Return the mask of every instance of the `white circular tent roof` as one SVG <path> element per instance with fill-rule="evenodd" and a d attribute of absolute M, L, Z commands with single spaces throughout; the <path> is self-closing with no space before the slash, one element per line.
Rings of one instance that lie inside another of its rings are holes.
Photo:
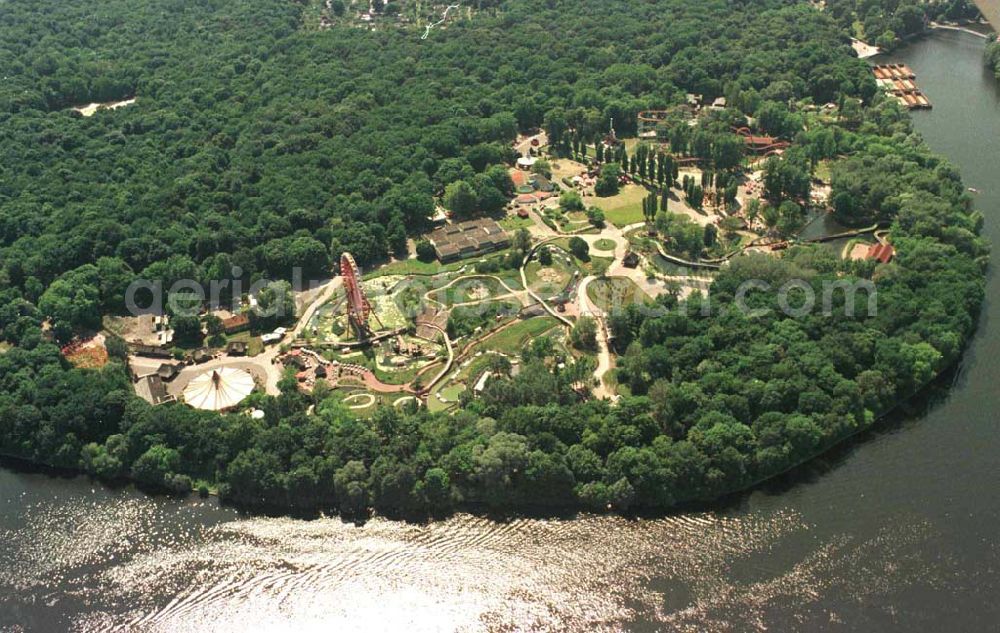
<path fill-rule="evenodd" d="M 212 370 L 196 376 L 183 391 L 184 401 L 194 408 L 217 411 L 227 409 L 235 406 L 249 395 L 254 388 L 254 382 L 252 377 L 246 370 L 225 367 Z"/>

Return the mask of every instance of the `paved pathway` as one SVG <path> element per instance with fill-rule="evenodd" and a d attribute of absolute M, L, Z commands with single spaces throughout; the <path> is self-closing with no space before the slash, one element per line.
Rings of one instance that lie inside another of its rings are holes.
<path fill-rule="evenodd" d="M 608 223 L 599 233 L 581 234 L 577 235 L 587 242 L 595 256 L 613 256 L 613 262 L 605 273 L 605 277 L 623 277 L 631 280 L 647 295 L 652 298 L 675 290 L 674 286 L 679 287 L 682 299 L 697 290 L 705 291 L 712 280 L 689 276 L 672 276 L 659 274 L 651 278 L 645 273 L 646 263 L 645 257 L 635 269 L 624 266 L 624 258 L 629 250 L 628 233 L 646 227 L 645 222 L 628 225 L 620 228 Z M 598 328 L 598 365 L 594 373 L 597 384 L 593 392 L 596 397 L 618 399 L 605 383 L 604 378 L 614 366 L 614 357 L 610 350 L 606 314 L 590 301 L 587 291 L 588 286 L 597 277 L 589 276 L 580 281 L 577 290 L 577 304 L 579 314 L 595 317 Z M 552 315 L 571 328 L 573 322 L 557 312 L 539 296 L 530 289 L 526 276 L 525 268 L 533 253 L 541 246 L 572 235 L 557 232 L 545 224 L 537 212 L 531 208 L 529 215 L 535 223 L 528 229 L 539 242 L 532 248 L 521 267 L 522 282 L 528 293 Z M 603 239 L 615 242 L 613 251 L 597 248 L 596 244 Z"/>
<path fill-rule="evenodd" d="M 593 375 L 597 383 L 593 391 L 595 397 L 602 399 L 609 398 L 616 401 L 617 397 L 605 384 L 604 378 L 614 365 L 614 359 L 610 350 L 609 337 L 605 313 L 591 301 L 587 291 L 589 284 L 597 278 L 593 276 L 588 276 L 580 282 L 578 290 L 578 303 L 581 316 L 589 316 L 595 319 L 597 328 L 598 364 Z"/>
<path fill-rule="evenodd" d="M 423 391 L 429 394 L 433 389 L 447 374 L 451 369 L 454 363 L 455 355 L 452 343 L 445 329 L 440 328 L 435 325 L 429 325 L 442 333 L 448 352 L 448 359 L 442 369 L 428 384 L 424 386 Z"/>
<path fill-rule="evenodd" d="M 514 289 L 501 278 L 495 275 L 483 274 L 470 274 L 460 276 L 441 287 L 430 290 L 424 294 L 424 299 L 428 302 L 433 303 L 446 309 L 450 308 L 433 297 L 433 295 L 450 287 L 460 282 L 475 279 L 492 279 L 498 282 L 507 292 L 500 295 L 490 295 L 480 299 L 450 304 L 451 308 L 475 305 L 494 300 L 514 298 L 523 306 L 530 305 L 529 294 L 526 290 Z"/>

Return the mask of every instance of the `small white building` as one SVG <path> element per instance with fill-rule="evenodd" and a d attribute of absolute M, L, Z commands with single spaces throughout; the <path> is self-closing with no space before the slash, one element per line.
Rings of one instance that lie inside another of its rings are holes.
<path fill-rule="evenodd" d="M 486 371 L 479 378 L 474 386 L 474 392 L 478 394 L 484 391 L 486 386 L 490 379 L 494 377 L 494 375 L 492 372 Z"/>
<path fill-rule="evenodd" d="M 287 329 L 283 327 L 278 327 L 271 333 L 265 334 L 260 337 L 264 345 L 280 342 L 283 339 L 287 331 Z"/>

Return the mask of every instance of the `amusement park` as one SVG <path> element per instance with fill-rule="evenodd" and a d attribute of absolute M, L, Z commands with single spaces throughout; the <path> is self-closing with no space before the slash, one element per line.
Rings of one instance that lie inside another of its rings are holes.
<path fill-rule="evenodd" d="M 670 303 L 707 290 L 718 270 L 740 252 L 778 253 L 796 241 L 827 243 L 841 258 L 890 260 L 894 252 L 877 227 L 849 231 L 832 223 L 828 215 L 829 177 L 822 163 L 796 203 L 769 208 L 768 191 L 774 171 L 785 169 L 792 140 L 730 115 L 723 97 L 706 104 L 699 95 L 688 95 L 686 103 L 666 110 L 643 110 L 634 114 L 635 135 L 620 139 L 612 118 L 607 133 L 593 143 L 553 141 L 544 130 L 518 137 L 511 149 L 517 157 L 508 168 L 511 196 L 500 214 L 457 215 L 439 198 L 431 230 L 410 244 L 408 255 L 362 269 L 352 252 L 339 252 L 333 276 L 310 290 L 293 292 L 294 317 L 264 331 L 251 314 L 255 297 L 247 297 L 247 310 L 209 314 L 221 323 L 222 334 L 208 337 L 216 345 L 171 355 L 167 317 L 147 327 L 145 340 L 122 333 L 132 345 L 131 363 L 138 393 L 154 404 L 177 400 L 198 408 L 229 411 L 246 408 L 254 392 L 276 395 L 292 381 L 301 392 L 336 395 L 356 415 L 367 415 L 380 406 L 425 407 L 433 411 L 456 410 L 485 390 L 493 379 L 518 375 L 525 350 L 541 339 L 551 368 L 580 363 L 593 368 L 580 388 L 592 397 L 616 399 L 624 390 L 616 381 L 616 360 L 626 351 L 617 347 L 608 316 L 630 304 Z M 818 120 L 837 116 L 831 106 L 809 113 Z"/>

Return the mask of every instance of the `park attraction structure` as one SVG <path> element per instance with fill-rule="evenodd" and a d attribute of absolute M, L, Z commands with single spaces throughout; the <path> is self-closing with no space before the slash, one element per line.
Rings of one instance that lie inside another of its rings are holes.
<path fill-rule="evenodd" d="M 667 120 L 671 111 L 663 110 L 644 110 L 638 112 L 637 116 L 638 134 L 639 138 L 657 138 L 657 127 Z"/>
<path fill-rule="evenodd" d="M 792 144 L 787 141 L 768 136 L 759 136 L 753 135 L 750 129 L 746 127 L 733 128 L 736 134 L 743 138 L 747 150 L 756 155 L 766 157 L 781 153 L 788 148 Z"/>
<path fill-rule="evenodd" d="M 222 367 L 201 374 L 195 377 L 183 391 L 183 398 L 188 405 L 198 409 L 216 411 L 223 411 L 231 409 L 236 406 L 253 392 L 255 384 L 252 375 L 245 370 L 231 367 Z"/>
<path fill-rule="evenodd" d="M 356 333 L 359 340 L 368 340 L 371 336 L 370 319 L 373 314 L 371 305 L 365 293 L 361 283 L 361 275 L 358 267 L 353 257 L 348 251 L 341 255 L 340 269 L 343 279 L 347 302 L 347 316 Z M 376 321 L 381 322 L 375 314 Z"/>

